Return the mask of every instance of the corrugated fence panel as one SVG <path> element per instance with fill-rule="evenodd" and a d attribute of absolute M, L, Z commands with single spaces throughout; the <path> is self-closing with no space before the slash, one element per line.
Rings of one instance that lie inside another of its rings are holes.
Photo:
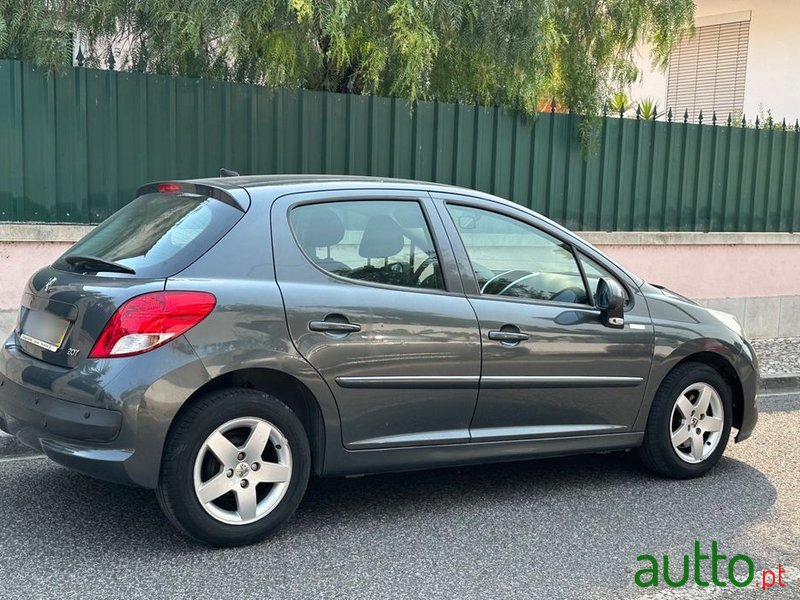
<path fill-rule="evenodd" d="M 533 126 L 532 159 L 532 167 L 530 193 L 528 199 L 515 199 L 518 203 L 548 215 L 549 207 L 547 201 L 548 195 L 551 148 L 551 134 L 553 115 L 549 113 L 540 114 Z"/>
<path fill-rule="evenodd" d="M 242 84 L 231 84 L 229 88 L 230 92 L 229 99 L 230 128 L 226 135 L 226 144 L 227 156 L 224 165 L 231 165 L 226 167 L 241 172 L 251 172 L 251 157 L 252 149 L 251 136 L 255 133 L 251 127 L 254 95 L 250 93 L 250 88 Z"/>
<path fill-rule="evenodd" d="M 24 197 L 23 149 L 22 108 L 22 90 L 21 63 L 8 61 L 0 61 L 0 220 L 19 220 L 21 216 L 18 210 L 18 205 L 22 205 Z"/>
<path fill-rule="evenodd" d="M 147 114 L 146 123 L 147 145 L 145 155 L 146 160 L 147 176 L 156 179 L 167 179 L 173 177 L 177 170 L 177 158 L 178 154 L 176 134 L 176 80 L 165 76 L 151 76 L 146 81 L 146 104 Z"/>
<path fill-rule="evenodd" d="M 53 166 L 59 164 L 55 172 L 55 214 L 52 218 L 57 221 L 85 221 L 89 220 L 87 169 L 86 129 L 86 101 L 84 92 L 86 71 L 75 71 L 71 77 L 65 77 L 55 88 L 55 155 L 59 162 L 53 161 Z"/>
<path fill-rule="evenodd" d="M 200 92 L 200 81 L 180 78 L 175 81 L 175 92 L 174 121 L 172 125 L 174 131 L 176 152 L 174 159 L 176 178 L 186 178 L 191 177 L 193 173 L 203 172 L 199 160 L 203 137 L 202 120 L 199 116 L 202 112 L 202 98 Z"/>
<path fill-rule="evenodd" d="M 117 110 L 118 114 L 117 127 L 118 184 L 119 194 L 115 208 L 119 209 L 124 202 L 135 195 L 136 189 L 149 179 L 147 160 L 151 148 L 161 144 L 156 140 L 148 140 L 148 130 L 147 77 L 139 73 L 124 72 L 117 75 Z"/>
<path fill-rule="evenodd" d="M 57 158 L 56 154 L 55 87 L 56 79 L 47 76 L 46 71 L 30 67 L 22 67 L 23 102 L 22 119 L 23 141 L 23 170 L 25 195 L 20 218 L 29 221 L 53 221 L 57 218 L 56 203 L 56 178 Z M 35 111 L 26 110 L 29 103 L 39 108 Z"/>
<path fill-rule="evenodd" d="M 454 149 L 455 159 L 454 174 L 451 180 L 453 184 L 466 187 L 474 186 L 473 154 L 475 146 L 475 119 L 476 107 L 457 104 L 454 109 L 455 115 Z"/>
<path fill-rule="evenodd" d="M 147 181 L 217 176 L 222 166 L 243 173 L 311 173 L 356 174 L 413 178 L 471 187 L 511 199 L 578 230 L 795 231 L 800 229 L 800 138 L 797 127 L 760 129 L 732 127 L 714 114 L 702 124 L 621 118 L 617 115 L 602 117 L 588 151 L 581 146 L 579 135 L 584 117 L 547 111 L 534 118 L 501 108 L 284 89 L 276 90 L 233 83 L 77 68 L 59 77 L 18 61 L 0 61 L 0 221 L 100 222 L 134 197 L 135 189 Z"/>

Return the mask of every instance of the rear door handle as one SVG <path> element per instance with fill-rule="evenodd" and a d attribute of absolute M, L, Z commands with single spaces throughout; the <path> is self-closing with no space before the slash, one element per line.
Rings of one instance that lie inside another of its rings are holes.
<path fill-rule="evenodd" d="M 506 343 L 511 343 L 512 344 L 521 342 L 529 339 L 529 335 L 521 332 L 508 331 L 502 330 L 493 330 L 488 332 L 489 339 Z"/>
<path fill-rule="evenodd" d="M 327 333 L 346 333 L 357 332 L 361 330 L 361 325 L 355 323 L 331 321 L 310 321 L 308 325 L 308 330 Z"/>

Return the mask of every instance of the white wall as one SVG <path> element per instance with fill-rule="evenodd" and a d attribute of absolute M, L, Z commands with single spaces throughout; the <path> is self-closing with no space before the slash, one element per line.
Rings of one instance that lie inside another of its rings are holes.
<path fill-rule="evenodd" d="M 783 118 L 793 125 L 796 118 L 800 118 L 800 26 L 800 0 L 696 0 L 696 18 L 702 23 L 704 18 L 741 11 L 751 11 L 751 18 L 744 102 L 744 114 L 751 120 L 759 113 L 759 104 L 763 104 L 764 111 L 771 109 L 774 118 L 779 121 Z M 661 108 L 666 106 L 667 73 L 653 69 L 648 47 L 641 47 L 637 54 L 637 63 L 643 73 L 638 83 L 632 86 L 631 93 L 634 99 L 651 98 L 658 100 Z"/>

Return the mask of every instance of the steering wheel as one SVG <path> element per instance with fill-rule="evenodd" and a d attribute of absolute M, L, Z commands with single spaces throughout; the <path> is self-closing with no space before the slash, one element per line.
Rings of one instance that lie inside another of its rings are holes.
<path fill-rule="evenodd" d="M 420 278 L 425 269 L 432 263 L 437 260 L 436 254 L 430 255 L 414 270 L 412 282 L 415 283 L 419 283 Z"/>
<path fill-rule="evenodd" d="M 586 290 L 577 286 L 570 286 L 556 292 L 551 299 L 554 302 L 570 302 L 576 304 L 588 304 L 586 296 Z M 560 298 L 560 295 L 570 293 L 575 299 L 564 300 Z"/>

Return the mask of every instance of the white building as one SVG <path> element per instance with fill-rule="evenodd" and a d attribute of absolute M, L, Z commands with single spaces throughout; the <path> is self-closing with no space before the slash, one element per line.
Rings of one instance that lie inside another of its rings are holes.
<path fill-rule="evenodd" d="M 667 72 L 653 68 L 648 47 L 639 48 L 637 62 L 642 72 L 639 81 L 631 87 L 632 98 L 637 101 L 647 98 L 657 101 L 661 109 L 672 108 L 676 118 L 687 110 L 694 121 L 702 108 L 705 123 L 710 121 L 712 111 L 716 111 L 719 120 L 724 121 L 731 112 L 740 119 L 742 114 L 751 122 L 760 113 L 764 118 L 769 110 L 776 121 L 785 119 L 793 125 L 800 113 L 800 0 L 696 0 L 695 36 L 686 36 L 672 51 Z"/>

